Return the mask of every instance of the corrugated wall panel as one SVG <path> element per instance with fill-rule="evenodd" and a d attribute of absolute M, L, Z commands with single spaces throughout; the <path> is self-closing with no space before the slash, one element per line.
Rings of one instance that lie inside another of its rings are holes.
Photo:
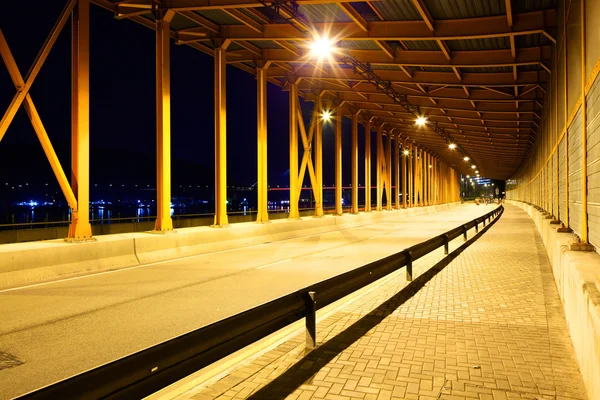
<path fill-rule="evenodd" d="M 581 124 L 581 108 L 577 113 L 571 125 L 568 129 L 569 174 L 569 226 L 576 234 L 581 235 L 581 219 L 582 181 L 581 177 L 582 167 L 582 151 L 581 147 L 582 143 Z"/>
<path fill-rule="evenodd" d="M 558 161 L 559 167 L 559 218 L 563 223 L 566 223 L 566 171 L 565 164 L 566 140 L 564 136 L 559 145 L 558 150 L 559 157 Z"/>
<path fill-rule="evenodd" d="M 587 185 L 588 183 L 587 198 L 588 225 L 589 231 L 589 242 L 600 248 L 600 80 L 596 79 L 587 96 Z"/>

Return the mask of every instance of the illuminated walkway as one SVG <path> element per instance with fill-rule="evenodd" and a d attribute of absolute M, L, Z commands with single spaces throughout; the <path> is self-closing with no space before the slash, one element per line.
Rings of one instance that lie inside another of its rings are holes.
<path fill-rule="evenodd" d="M 403 270 L 388 279 L 375 291 L 368 293 L 319 323 L 317 339 L 322 345 L 305 357 L 302 334 L 235 370 L 221 380 L 188 394 L 194 399 L 264 398 L 317 399 L 507 399 L 585 399 L 585 393 L 549 263 L 539 235 L 531 219 L 518 208 L 508 205 L 504 214 L 496 225 L 412 296 L 397 293 L 405 286 Z M 440 254 L 418 263 L 421 271 L 429 267 Z"/>
<path fill-rule="evenodd" d="M 390 216 L 399 216 L 376 223 L 321 233 L 314 230 L 305 236 L 144 265 L 131 268 L 23 288 L 0 290 L 0 355 L 21 360 L 22 364 L 3 369 L 0 363 L 0 399 L 12 397 L 127 355 L 255 306 L 277 297 L 384 257 L 444 232 L 491 211 L 492 206 L 476 206 L 472 203 L 457 206 L 440 212 L 410 217 L 402 217 L 403 210 L 382 212 Z M 240 225 L 229 228 L 232 234 L 241 229 Z M 347 215 L 343 217 L 349 221 L 360 216 Z"/>

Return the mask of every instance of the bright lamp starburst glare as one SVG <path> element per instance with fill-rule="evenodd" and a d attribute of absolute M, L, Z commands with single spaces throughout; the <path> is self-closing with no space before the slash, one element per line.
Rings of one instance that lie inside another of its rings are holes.
<path fill-rule="evenodd" d="M 450 149 L 454 149 L 456 148 L 456 144 L 452 143 L 450 145 L 449 143 L 449 147 Z"/>
<path fill-rule="evenodd" d="M 464 161 L 469 161 L 470 158 L 466 156 L 466 157 L 463 158 Z"/>
<path fill-rule="evenodd" d="M 416 124 L 419 126 L 424 126 L 426 124 L 427 120 L 427 118 L 423 116 L 421 116 L 416 119 Z"/>
<path fill-rule="evenodd" d="M 403 154 L 406 156 L 410 155 L 409 154 L 409 150 L 404 150 Z"/>
<path fill-rule="evenodd" d="M 330 120 L 332 115 L 331 116 L 331 112 L 327 110 L 325 110 L 324 112 L 323 110 L 322 117 L 323 121 L 327 121 L 326 122 Z"/>
<path fill-rule="evenodd" d="M 332 40 L 326 37 L 315 37 L 313 41 L 311 42 L 310 47 L 310 52 L 311 56 L 316 58 L 321 59 L 328 57 L 332 54 L 333 50 L 333 44 Z"/>

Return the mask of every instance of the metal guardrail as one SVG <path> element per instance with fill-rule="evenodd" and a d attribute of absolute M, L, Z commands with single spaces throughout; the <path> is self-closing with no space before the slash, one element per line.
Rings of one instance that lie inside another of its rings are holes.
<path fill-rule="evenodd" d="M 95 399 L 105 398 L 116 399 L 143 398 L 292 323 L 306 317 L 307 337 L 307 348 L 314 348 L 316 335 L 316 310 L 326 306 L 365 286 L 405 266 L 408 281 L 412 281 L 412 262 L 443 246 L 447 256 L 450 241 L 462 235 L 467 242 L 468 231 L 473 228 L 479 233 L 479 225 L 493 224 L 503 212 L 504 207 L 500 206 L 485 215 L 435 237 L 377 261 L 301 289 L 261 305 L 138 352 L 22 396 L 23 399 L 60 399 L 64 398 Z"/>

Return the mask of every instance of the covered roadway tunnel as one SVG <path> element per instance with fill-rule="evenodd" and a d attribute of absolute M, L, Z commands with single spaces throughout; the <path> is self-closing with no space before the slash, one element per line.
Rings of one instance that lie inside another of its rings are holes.
<path fill-rule="evenodd" d="M 11 38 L 0 32 L 0 54 L 16 91 L 0 122 L 0 141 L 8 131 L 20 107 L 25 109 L 71 212 L 66 240 L 2 245 L 0 255 L 0 307 L 11 319 L 0 334 L 0 375 L 11 381 L 0 389 L 0 398 L 16 396 L 159 343 L 319 281 L 353 270 L 480 217 L 491 209 L 461 204 L 461 180 L 474 176 L 505 181 L 508 216 L 525 242 L 533 237 L 518 218 L 525 218 L 535 231 L 531 253 L 545 248 L 551 265 L 573 343 L 576 361 L 588 399 L 600 398 L 600 262 L 600 207 L 598 177 L 598 74 L 600 70 L 600 2 L 593 0 L 305 0 L 283 1 L 215 0 L 68 0 L 27 74 L 23 76 L 11 50 Z M 90 89 L 90 7 L 106 9 L 124 24 L 135 23 L 155 31 L 156 91 L 156 216 L 152 232 L 94 236 L 90 219 L 90 159 L 96 156 L 91 146 Z M 174 229 L 171 207 L 171 52 L 173 45 L 187 46 L 214 57 L 214 216 L 212 228 Z M 228 65 L 252 74 L 256 81 L 257 224 L 230 227 L 228 211 L 228 166 L 227 121 L 236 117 L 227 111 L 227 97 L 239 95 L 227 84 Z M 59 160 L 30 91 L 57 39 L 71 25 L 71 166 L 67 169 Z M 268 155 L 274 152 L 289 154 L 289 210 L 285 221 L 269 222 Z M 287 132 L 267 132 L 267 85 L 277 85 L 289 97 Z M 326 216 L 323 158 L 334 159 L 333 216 Z M 88 332 L 103 326 L 114 335 L 124 332 L 114 347 L 95 354 L 106 336 Z M 314 200 L 314 218 L 302 218 L 301 191 L 308 186 Z M 333 152 L 324 152 L 323 129 L 332 123 L 334 136 Z M 267 148 L 268 135 L 287 135 L 287 148 Z M 45 348 L 65 329 L 75 333 L 58 348 Z M 198 310 L 192 296 L 200 296 L 210 310 Z M 350 157 L 343 158 L 342 144 L 350 141 Z M 343 202 L 343 187 L 350 187 L 350 204 Z M 85 296 L 86 302 L 72 305 L 71 297 Z M 48 363 L 61 358 L 62 373 Z M 28 337 L 41 341 L 26 350 Z M 77 356 L 68 355 L 73 347 L 83 348 Z M 270 267 L 290 264 L 285 272 Z M 437 398 L 447 394 L 443 382 Z M 350 185 L 343 185 L 343 176 L 350 175 Z M 160 320 L 171 314 L 167 328 Z M 98 294 L 92 302 L 85 293 Z M 345 133 L 344 117 L 351 121 Z M 538 384 L 538 395 L 547 395 Z"/>

